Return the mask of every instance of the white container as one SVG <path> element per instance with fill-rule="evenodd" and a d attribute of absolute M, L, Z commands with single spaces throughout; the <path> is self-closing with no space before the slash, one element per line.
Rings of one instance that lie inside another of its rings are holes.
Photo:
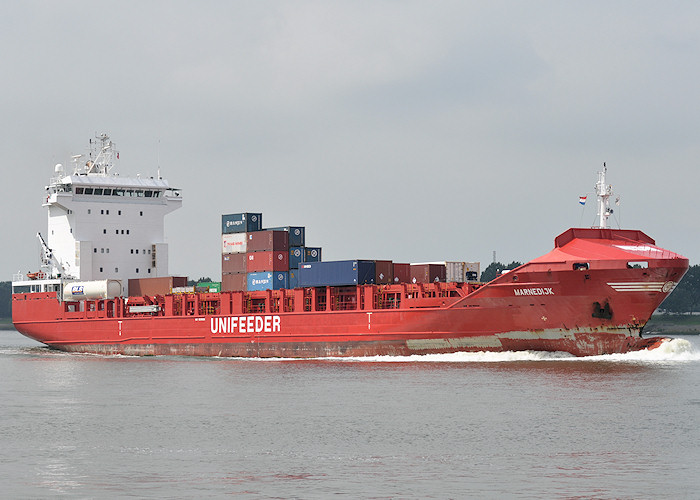
<path fill-rule="evenodd" d="M 466 282 L 466 277 L 465 262 L 449 261 L 444 262 L 446 269 L 446 282 Z"/>
<path fill-rule="evenodd" d="M 229 233 L 222 235 L 222 254 L 246 253 L 247 249 L 247 233 Z"/>
<path fill-rule="evenodd" d="M 466 280 L 469 281 L 478 281 L 480 278 L 481 273 L 480 272 L 480 262 L 466 262 L 465 265 L 465 269 L 466 273 L 474 273 L 476 276 L 476 278 L 472 280 Z"/>
<path fill-rule="evenodd" d="M 99 281 L 70 282 L 64 285 L 63 294 L 63 301 L 69 301 L 105 299 L 110 299 L 118 297 L 122 295 L 122 283 L 118 280 L 97 280 Z"/>

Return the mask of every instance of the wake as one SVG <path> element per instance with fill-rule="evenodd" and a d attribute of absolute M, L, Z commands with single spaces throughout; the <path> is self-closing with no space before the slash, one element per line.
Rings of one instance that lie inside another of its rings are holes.
<path fill-rule="evenodd" d="M 685 362 L 700 361 L 700 353 L 691 342 L 685 339 L 677 338 L 664 342 L 657 349 L 637 351 L 623 354 L 615 354 L 581 357 L 577 357 L 565 352 L 522 351 L 490 352 L 463 352 L 444 354 L 435 354 L 400 356 L 380 356 L 337 358 L 323 358 L 328 360 L 341 361 L 390 362 L 429 362 L 462 363 L 495 363 L 533 361 L 543 362 L 554 361 L 589 362 L 648 362 L 652 363 L 661 362 Z"/>

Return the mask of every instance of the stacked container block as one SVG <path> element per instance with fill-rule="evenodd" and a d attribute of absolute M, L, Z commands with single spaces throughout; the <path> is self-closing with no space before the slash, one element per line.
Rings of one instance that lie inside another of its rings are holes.
<path fill-rule="evenodd" d="M 305 226 L 285 226 L 262 229 L 262 213 L 245 213 L 222 215 L 222 290 L 264 290 L 285 288 L 382 284 L 477 281 L 480 268 L 479 262 L 435 262 L 415 264 L 397 263 L 390 260 L 364 260 L 322 261 L 320 247 L 306 246 Z"/>
<path fill-rule="evenodd" d="M 265 290 L 296 287 L 298 282 L 298 266 L 305 261 L 321 261 L 321 247 L 305 247 L 305 226 L 284 226 L 264 229 L 262 225 L 262 213 L 245 213 L 222 215 L 222 290 L 227 291 Z"/>
<path fill-rule="evenodd" d="M 222 271 L 221 290 L 226 291 L 245 291 L 247 287 L 247 263 L 246 256 L 248 249 L 248 235 L 262 230 L 262 213 L 242 213 L 222 215 Z"/>

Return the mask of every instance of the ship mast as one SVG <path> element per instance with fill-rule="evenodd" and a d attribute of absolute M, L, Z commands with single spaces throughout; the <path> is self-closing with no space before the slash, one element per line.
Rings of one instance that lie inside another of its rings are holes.
<path fill-rule="evenodd" d="M 598 172 L 598 181 L 596 185 L 596 191 L 598 203 L 598 226 L 593 227 L 604 228 L 608 227 L 607 221 L 609 217 L 613 212 L 609 204 L 609 199 L 612 195 L 612 186 L 606 183 L 606 178 L 607 168 L 605 162 L 604 165 L 603 171 Z"/>

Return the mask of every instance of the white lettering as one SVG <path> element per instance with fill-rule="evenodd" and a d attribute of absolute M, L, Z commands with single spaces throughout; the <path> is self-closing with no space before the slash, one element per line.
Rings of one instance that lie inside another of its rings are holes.
<path fill-rule="evenodd" d="M 281 317 L 276 315 L 252 315 L 237 317 L 237 316 L 213 317 L 210 320 L 210 330 L 212 334 L 243 333 L 257 333 L 264 332 L 269 333 L 281 331 Z"/>
<path fill-rule="evenodd" d="M 535 296 L 550 295 L 554 295 L 553 288 L 521 288 L 519 289 L 514 289 L 514 294 L 517 296 Z"/>

